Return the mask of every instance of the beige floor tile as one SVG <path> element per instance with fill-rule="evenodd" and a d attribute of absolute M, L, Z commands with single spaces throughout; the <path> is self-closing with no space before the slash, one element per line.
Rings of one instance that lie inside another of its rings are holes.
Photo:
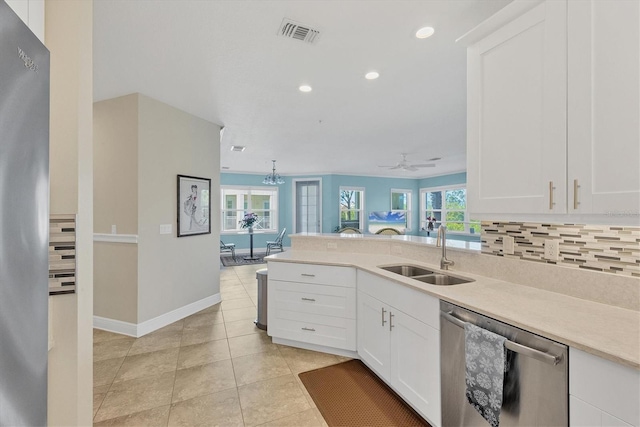
<path fill-rule="evenodd" d="M 235 388 L 236 384 L 231 360 L 223 360 L 208 364 L 180 370 L 176 371 L 176 377 L 172 399 L 173 403 L 216 392 L 231 388 Z"/>
<path fill-rule="evenodd" d="M 96 422 L 102 421 L 151 409 L 170 404 L 172 391 L 174 382 L 175 372 L 169 372 L 157 376 L 141 378 L 117 383 L 112 385 L 95 417 Z"/>
<path fill-rule="evenodd" d="M 138 354 L 147 353 L 170 348 L 175 348 L 180 346 L 182 335 L 182 327 L 178 330 L 158 330 L 135 340 L 127 356 L 137 355 Z"/>
<path fill-rule="evenodd" d="M 155 376 L 167 372 L 175 371 L 180 348 L 171 348 L 168 349 L 126 357 L 113 382 L 120 382 L 144 377 Z"/>
<path fill-rule="evenodd" d="M 335 356 L 338 360 L 340 363 L 345 362 L 352 360 L 353 360 L 353 358 L 344 356 L 336 355 Z"/>
<path fill-rule="evenodd" d="M 94 361 L 98 361 L 126 356 L 136 338 L 125 337 L 127 338 L 123 338 L 98 342 L 93 344 Z"/>
<path fill-rule="evenodd" d="M 249 355 L 235 358 L 232 360 L 235 374 L 236 382 L 238 386 L 290 374 L 291 372 L 286 362 L 277 349 L 276 350 Z"/>
<path fill-rule="evenodd" d="M 222 290 L 221 292 L 221 296 L 224 301 L 234 299 L 247 298 L 248 296 L 247 292 L 245 291 L 244 287 L 241 287 L 236 290 L 237 289 L 227 290 Z"/>
<path fill-rule="evenodd" d="M 111 359 L 100 360 L 93 363 L 93 382 L 95 387 L 110 385 L 113 381 L 125 358 L 123 357 Z"/>
<path fill-rule="evenodd" d="M 170 408 L 169 404 L 160 407 L 147 410 L 107 420 L 98 423 L 94 423 L 94 427 L 119 426 L 144 427 L 157 427 L 166 426 L 168 421 Z"/>
<path fill-rule="evenodd" d="M 183 369 L 206 364 L 221 360 L 230 359 L 230 353 L 227 340 L 225 339 L 181 347 L 177 366 L 178 369 Z"/>
<path fill-rule="evenodd" d="M 293 375 L 287 375 L 281 377 L 275 378 L 238 387 L 238 391 L 244 419 L 245 425 L 252 426 L 279 419 L 304 411 L 310 408 L 309 404 L 299 388 Z"/>
<path fill-rule="evenodd" d="M 277 349 L 277 345 L 273 344 L 271 338 L 263 331 L 258 332 L 260 333 L 230 338 L 228 340 L 232 358 L 258 353 L 266 351 L 271 351 Z"/>
<path fill-rule="evenodd" d="M 243 308 L 224 310 L 223 311 L 225 322 L 230 322 L 242 320 L 247 319 L 255 319 L 257 314 L 256 306 L 252 305 L 253 306 Z"/>
<path fill-rule="evenodd" d="M 213 312 L 217 312 L 221 310 L 222 309 L 221 304 L 222 303 L 217 303 L 217 304 L 210 306 L 194 314 L 198 315 L 199 314 L 204 314 Z"/>
<path fill-rule="evenodd" d="M 224 324 L 220 323 L 221 324 L 206 325 L 202 326 L 186 327 L 183 331 L 181 346 L 191 345 L 211 341 L 218 340 L 226 338 L 226 332 Z"/>
<path fill-rule="evenodd" d="M 127 336 L 98 329 L 93 329 L 93 343 L 108 341 L 118 339 L 128 338 Z"/>
<path fill-rule="evenodd" d="M 198 426 L 207 427 L 211 426 L 232 427 L 236 426 L 240 427 L 244 426 L 243 419 L 236 387 L 231 389 L 199 397 L 176 403 L 171 406 L 171 410 L 169 418 L 169 426 L 175 426 L 194 427 Z"/>
<path fill-rule="evenodd" d="M 280 352 L 287 362 L 293 373 L 298 373 L 303 372 L 339 363 L 339 361 L 336 356 L 325 353 L 285 346 L 280 346 Z"/>
<path fill-rule="evenodd" d="M 248 296 L 247 298 L 242 298 L 229 300 L 221 302 L 222 308 L 224 312 L 231 310 L 244 308 L 251 307 L 255 307 L 255 306 Z"/>
<path fill-rule="evenodd" d="M 228 339 L 229 338 L 245 335 L 259 333 L 262 331 L 258 328 L 257 328 L 254 322 L 255 319 L 246 319 L 242 320 L 233 322 L 225 322 L 225 326 Z"/>
<path fill-rule="evenodd" d="M 250 296 L 251 299 L 256 306 L 258 305 L 258 301 L 257 296 L 253 297 L 254 296 Z"/>
<path fill-rule="evenodd" d="M 315 402 L 300 379 L 298 374 L 293 374 L 300 389 L 307 400 L 307 401 L 312 408 L 317 408 L 317 406 Z"/>
<path fill-rule="evenodd" d="M 182 331 L 182 330 L 184 326 L 183 320 L 182 319 L 168 325 L 154 331 L 152 333 L 162 332 L 175 331 Z"/>
<path fill-rule="evenodd" d="M 111 385 L 105 385 L 103 386 L 94 387 L 93 392 L 93 416 L 95 416 L 107 393 Z"/>
<path fill-rule="evenodd" d="M 318 420 L 314 407 L 290 416 L 269 422 L 265 424 L 259 425 L 262 427 L 322 427 L 322 422 Z"/>
<path fill-rule="evenodd" d="M 243 289 L 244 287 L 238 278 L 234 280 L 220 281 L 220 290 L 223 291 L 230 291 Z"/>
<path fill-rule="evenodd" d="M 223 315 L 222 311 L 212 311 L 204 313 L 198 313 L 190 316 L 184 319 L 184 323 L 186 328 L 190 328 L 198 326 L 202 326 L 223 323 Z"/>

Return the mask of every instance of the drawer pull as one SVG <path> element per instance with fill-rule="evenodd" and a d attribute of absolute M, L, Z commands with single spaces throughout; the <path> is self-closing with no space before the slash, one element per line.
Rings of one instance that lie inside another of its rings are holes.
<path fill-rule="evenodd" d="M 301 299 L 305 301 L 309 301 L 313 302 L 317 301 L 315 299 L 311 298 L 302 297 Z"/>
<path fill-rule="evenodd" d="M 384 326 L 386 322 L 385 317 L 386 310 L 382 307 L 381 310 L 382 322 L 381 326 Z"/>
<path fill-rule="evenodd" d="M 301 329 L 306 331 L 310 331 L 315 332 L 315 329 L 313 328 L 302 327 Z"/>
<path fill-rule="evenodd" d="M 393 323 L 392 319 L 393 320 L 394 315 L 390 312 L 389 320 L 390 326 L 390 332 L 394 326 Z"/>
<path fill-rule="evenodd" d="M 554 181 L 550 181 L 549 184 L 549 210 L 553 210 L 555 205 L 554 198 L 553 199 L 554 194 L 553 194 L 556 187 L 554 187 L 553 182 Z"/>
<path fill-rule="evenodd" d="M 301 276 L 308 277 L 315 277 L 315 274 L 313 274 L 301 273 Z"/>

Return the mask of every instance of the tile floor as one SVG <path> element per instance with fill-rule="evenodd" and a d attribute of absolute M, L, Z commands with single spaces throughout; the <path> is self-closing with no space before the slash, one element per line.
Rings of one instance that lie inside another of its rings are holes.
<path fill-rule="evenodd" d="M 221 268 L 221 291 L 223 302 L 138 339 L 94 329 L 94 426 L 293 426 L 327 426 L 298 377 L 298 373 L 348 360 L 342 357 L 273 344 L 265 332 L 255 327 L 257 293 L 255 271 L 264 265 Z"/>

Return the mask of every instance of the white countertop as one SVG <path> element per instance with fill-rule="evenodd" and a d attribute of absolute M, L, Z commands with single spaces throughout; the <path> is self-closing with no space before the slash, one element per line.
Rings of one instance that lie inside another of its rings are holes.
<path fill-rule="evenodd" d="M 319 264 L 355 267 L 429 294 L 441 299 L 570 346 L 636 369 L 640 369 L 640 312 L 616 307 L 530 287 L 468 273 L 452 268 L 449 273 L 475 279 L 471 283 L 448 286 L 431 285 L 380 269 L 378 265 L 403 264 L 420 266 L 439 271 L 437 266 L 423 263 L 396 256 L 292 250 L 267 257 L 268 262 L 286 262 Z M 408 238 L 429 239 L 415 236 L 391 236 Z"/>

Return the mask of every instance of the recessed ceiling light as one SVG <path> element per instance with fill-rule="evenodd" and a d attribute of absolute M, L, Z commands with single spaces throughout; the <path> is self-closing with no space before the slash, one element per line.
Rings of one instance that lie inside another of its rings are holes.
<path fill-rule="evenodd" d="M 301 85 L 299 88 L 300 91 L 303 92 L 310 92 L 312 91 L 312 87 L 308 85 Z"/>
<path fill-rule="evenodd" d="M 416 37 L 420 39 L 424 39 L 429 37 L 433 35 L 435 31 L 433 27 L 424 27 L 419 29 L 416 33 Z"/>
<path fill-rule="evenodd" d="M 368 72 L 365 76 L 366 79 L 371 80 L 377 79 L 379 77 L 379 73 L 375 71 L 370 71 L 372 72 Z"/>
<path fill-rule="evenodd" d="M 246 147 L 247 146 L 238 146 L 232 145 L 231 147 L 231 151 L 241 152 L 245 151 Z"/>

